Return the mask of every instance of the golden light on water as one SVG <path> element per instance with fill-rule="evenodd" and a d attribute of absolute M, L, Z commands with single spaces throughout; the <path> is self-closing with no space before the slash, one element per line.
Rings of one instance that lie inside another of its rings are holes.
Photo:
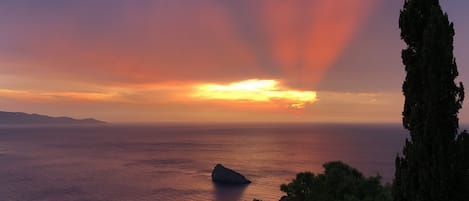
<path fill-rule="evenodd" d="M 286 107 L 294 109 L 300 109 L 305 108 L 306 104 L 313 103 L 317 100 L 317 95 L 315 91 L 303 91 L 290 89 L 280 85 L 280 82 L 276 80 L 268 80 L 252 79 L 226 84 L 200 84 L 196 86 L 192 96 L 198 98 L 205 99 L 240 101 L 263 102 L 286 102 Z"/>

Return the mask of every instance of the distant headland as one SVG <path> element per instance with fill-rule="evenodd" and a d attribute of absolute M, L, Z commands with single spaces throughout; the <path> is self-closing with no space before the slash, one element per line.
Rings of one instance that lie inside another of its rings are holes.
<path fill-rule="evenodd" d="M 0 125 L 10 125 L 41 124 L 102 124 L 107 122 L 97 120 L 92 118 L 80 119 L 76 119 L 68 117 L 53 117 L 44 115 L 36 114 L 31 114 L 20 112 L 10 112 L 0 111 Z"/>

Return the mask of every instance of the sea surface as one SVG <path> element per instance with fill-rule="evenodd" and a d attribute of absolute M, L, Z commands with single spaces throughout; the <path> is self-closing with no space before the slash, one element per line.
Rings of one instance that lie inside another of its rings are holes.
<path fill-rule="evenodd" d="M 341 160 L 357 168 L 368 176 L 379 174 L 383 176 L 383 183 L 392 181 L 395 156 L 400 152 L 407 133 L 399 125 L 303 124 L 178 124 L 136 125 L 106 124 L 94 126 L 6 126 L 0 127 L 0 201 L 183 201 L 187 200 L 204 201 L 231 201 L 259 199 L 266 201 L 278 200 L 282 195 L 279 186 L 292 180 L 298 172 L 304 171 L 323 172 L 322 164 L 328 161 Z M 247 176 L 253 183 L 243 188 L 216 187 L 211 181 L 211 171 L 218 162 Z"/>

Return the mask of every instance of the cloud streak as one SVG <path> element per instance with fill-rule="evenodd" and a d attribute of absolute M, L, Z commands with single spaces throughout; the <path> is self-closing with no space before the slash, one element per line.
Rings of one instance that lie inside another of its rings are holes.
<path fill-rule="evenodd" d="M 133 2 L 116 0 L 111 4 L 93 1 L 63 2 L 56 6 L 53 2 L 41 4 L 29 4 L 18 2 L 1 2 L 0 11 L 4 16 L 0 21 L 4 25 L 0 29 L 0 38 L 9 39 L 0 42 L 0 72 L 20 76 L 25 75 L 51 79 L 62 78 L 98 83 L 151 83 L 177 80 L 182 81 L 226 81 L 253 78 L 279 77 L 297 88 L 313 88 L 321 78 L 326 70 L 337 58 L 366 16 L 372 10 L 375 0 L 345 0 L 338 4 L 328 0 L 300 1 L 214 1 L 210 0 L 194 2 L 180 1 L 143 1 Z"/>
<path fill-rule="evenodd" d="M 182 119 L 189 120 L 202 116 L 206 119 L 217 119 L 221 110 L 232 115 L 229 120 L 244 119 L 289 119 L 292 112 L 319 110 L 315 107 L 328 98 L 321 96 L 321 100 L 317 99 L 315 90 L 325 73 L 336 61 L 379 0 L 344 0 L 339 3 L 331 0 L 252 1 L 248 0 L 154 1 L 149 0 L 133 1 L 119 0 L 111 1 L 51 1 L 45 0 L 40 3 L 13 1 L 0 2 L 0 78 L 0 102 L 11 108 L 21 108 L 25 105 L 33 105 L 57 112 L 56 105 L 69 104 L 61 110 L 77 108 L 76 112 L 91 111 L 91 114 L 105 112 L 104 117 L 113 119 L 111 115 L 121 111 L 129 114 L 152 113 L 141 118 L 162 120 L 165 116 L 172 120 Z"/>
<path fill-rule="evenodd" d="M 201 99 L 216 100 L 223 100 L 241 102 L 247 103 L 252 102 L 263 102 L 270 105 L 273 102 L 281 102 L 287 104 L 287 108 L 300 109 L 304 108 L 306 104 L 313 104 L 317 99 L 315 91 L 302 91 L 290 89 L 280 85 L 279 81 L 273 80 L 264 80 L 252 79 L 250 80 L 246 80 L 225 84 L 202 84 L 196 85 L 196 89 L 191 94 L 192 97 Z"/>

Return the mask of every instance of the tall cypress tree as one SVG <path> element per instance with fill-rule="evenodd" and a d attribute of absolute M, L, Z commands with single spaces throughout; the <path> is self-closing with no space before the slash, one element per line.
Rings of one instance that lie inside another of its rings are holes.
<path fill-rule="evenodd" d="M 456 201 L 469 200 L 467 196 L 467 165 L 464 147 L 468 144 L 467 132 L 459 133 L 458 112 L 461 107 L 464 97 L 463 83 L 455 84 L 455 79 L 458 75 L 457 67 L 453 53 L 453 41 L 454 33 L 453 24 L 449 22 L 447 14 L 442 11 L 438 0 L 405 0 L 404 7 L 400 14 L 399 25 L 401 32 L 401 37 L 408 46 L 402 51 L 402 59 L 407 74 L 403 86 L 403 92 L 405 99 L 403 114 L 403 125 L 410 133 L 410 139 L 406 140 L 402 156 L 396 157 L 396 168 L 393 195 L 395 201 Z"/>

